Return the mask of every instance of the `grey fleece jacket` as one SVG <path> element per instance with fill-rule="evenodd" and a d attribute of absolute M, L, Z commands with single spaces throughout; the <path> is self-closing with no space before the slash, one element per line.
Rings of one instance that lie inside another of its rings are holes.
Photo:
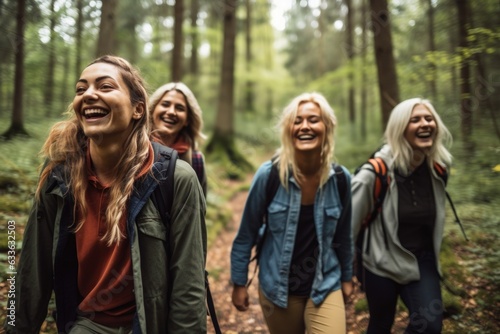
<path fill-rule="evenodd" d="M 380 214 L 370 225 L 370 241 L 365 236 L 363 244 L 363 265 L 374 274 L 391 279 L 403 285 L 421 278 L 416 257 L 402 246 L 398 237 L 398 190 L 394 175 L 394 171 L 390 147 L 386 145 L 374 156 L 380 157 L 385 161 L 388 167 L 388 174 L 391 179 L 382 208 L 388 242 L 386 247 L 384 240 L 384 234 Z M 374 206 L 373 193 L 375 175 L 371 170 L 371 165 L 365 164 L 352 180 L 352 203 L 353 207 L 352 214 L 353 238 L 356 239 L 360 231 L 361 225 L 364 219 L 372 210 Z M 445 202 L 446 198 L 444 181 L 432 170 L 432 185 L 434 193 L 436 213 L 433 236 L 433 243 L 438 270 L 440 274 L 439 256 L 443 235 L 445 216 Z M 369 252 L 365 252 L 368 243 Z"/>

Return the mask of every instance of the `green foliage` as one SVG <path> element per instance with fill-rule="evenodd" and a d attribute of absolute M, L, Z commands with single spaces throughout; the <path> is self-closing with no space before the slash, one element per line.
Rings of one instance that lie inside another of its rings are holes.
<path fill-rule="evenodd" d="M 367 299 L 365 298 L 361 298 L 363 299 L 359 299 L 355 304 L 355 306 L 354 308 L 356 313 L 368 312 L 368 306 Z"/>

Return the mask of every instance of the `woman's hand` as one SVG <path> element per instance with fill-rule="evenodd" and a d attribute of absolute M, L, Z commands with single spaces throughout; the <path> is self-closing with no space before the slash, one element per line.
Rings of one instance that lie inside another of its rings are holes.
<path fill-rule="evenodd" d="M 249 306 L 249 299 L 248 292 L 246 286 L 239 286 L 235 285 L 233 286 L 232 299 L 233 305 L 235 306 L 238 311 L 247 311 Z"/>
<path fill-rule="evenodd" d="M 349 282 L 342 282 L 342 287 L 341 285 L 342 293 L 344 298 L 344 302 L 347 303 L 349 301 L 352 294 L 354 290 L 353 282 L 351 281 L 347 281 Z"/>

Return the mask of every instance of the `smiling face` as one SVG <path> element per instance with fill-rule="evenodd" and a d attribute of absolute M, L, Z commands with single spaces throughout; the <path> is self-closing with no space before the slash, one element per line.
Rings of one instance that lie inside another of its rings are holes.
<path fill-rule="evenodd" d="M 162 140 L 167 145 L 174 143 L 180 133 L 188 124 L 188 106 L 184 95 L 180 92 L 174 89 L 166 92 L 154 108 L 152 116 L 153 118 L 153 125 L 155 132 Z"/>
<path fill-rule="evenodd" d="M 430 149 L 433 145 L 437 130 L 436 123 L 432 114 L 424 105 L 419 104 L 414 107 L 408 124 L 404 133 L 404 137 L 415 151 L 424 151 Z"/>
<path fill-rule="evenodd" d="M 129 90 L 123 79 L 119 69 L 115 65 L 104 63 L 94 63 L 86 68 L 82 73 L 76 85 L 76 94 L 73 101 L 73 108 L 82 125 L 85 135 L 90 138 L 102 142 L 106 140 L 112 141 L 115 143 L 123 143 L 129 135 L 133 126 L 132 120 L 141 118 L 143 114 L 143 110 L 142 106 L 132 106 Z"/>
<path fill-rule="evenodd" d="M 292 140 L 295 150 L 300 151 L 316 151 L 321 152 L 325 134 L 325 125 L 322 119 L 321 111 L 318 105 L 312 102 L 306 102 L 299 105 L 298 111 L 291 129 Z"/>

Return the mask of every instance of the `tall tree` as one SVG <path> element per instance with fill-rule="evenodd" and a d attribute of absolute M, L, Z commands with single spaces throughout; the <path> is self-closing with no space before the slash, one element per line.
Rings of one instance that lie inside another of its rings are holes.
<path fill-rule="evenodd" d="M 116 52 L 115 29 L 116 31 L 116 15 L 118 0 L 103 0 L 101 10 L 101 17 L 98 40 L 96 53 L 96 57 L 98 57 L 107 54 L 115 54 Z"/>
<path fill-rule="evenodd" d="M 183 65 L 183 31 L 184 5 L 184 0 L 176 0 L 174 8 L 174 47 L 173 45 L 171 64 L 172 81 L 181 81 L 183 73 L 182 67 Z"/>
<path fill-rule="evenodd" d="M 361 115 L 360 116 L 361 119 L 360 126 L 361 137 L 363 141 L 366 141 L 367 133 L 367 122 L 366 118 L 367 110 L 367 68 L 366 70 L 367 49 L 368 45 L 367 40 L 367 4 L 367 0 L 361 0 L 361 24 L 362 28 L 361 43 L 361 55 L 360 53 L 361 61 L 361 75 L 360 92 L 361 96 L 360 111 Z"/>
<path fill-rule="evenodd" d="M 223 49 L 218 99 L 218 108 L 213 135 L 207 146 L 206 151 L 213 154 L 218 154 L 217 161 L 223 161 L 228 158 L 236 169 L 243 170 L 250 170 L 252 167 L 235 147 L 234 132 L 234 79 L 235 57 L 236 21 L 236 14 L 237 0 L 224 0 L 223 32 Z"/>
<path fill-rule="evenodd" d="M 433 0 L 426 0 L 428 9 L 427 13 L 428 21 L 429 50 L 431 53 L 436 51 L 435 41 L 434 22 L 434 13 Z M 437 67 L 433 60 L 429 64 L 429 70 L 431 77 L 429 82 L 430 88 L 430 93 L 432 98 L 434 102 L 437 102 L 437 83 L 436 85 L 437 77 Z"/>
<path fill-rule="evenodd" d="M 349 119 L 352 124 L 356 123 L 355 122 L 355 112 L 354 71 L 354 39 L 353 37 L 354 33 L 353 10 L 352 0 L 343 0 L 347 8 L 346 33 L 346 51 L 349 63 L 348 88 L 348 101 Z"/>
<path fill-rule="evenodd" d="M 24 48 L 25 40 L 24 40 L 26 12 L 26 0 L 17 0 L 16 27 L 16 34 L 15 34 L 13 46 L 15 50 L 15 68 L 14 89 L 13 106 L 11 124 L 7 131 L 1 136 L 6 139 L 11 139 L 17 135 L 28 135 L 28 134 L 24 127 L 23 108 L 23 97 L 24 75 Z"/>
<path fill-rule="evenodd" d="M 47 51 L 48 61 L 46 77 L 46 81 L 44 89 L 44 103 L 45 113 L 46 117 L 50 117 L 52 112 L 53 103 L 54 95 L 54 76 L 56 59 L 55 58 L 55 40 L 56 32 L 55 34 L 56 19 L 55 4 L 55 0 L 50 0 L 50 40 L 48 43 L 48 53 Z"/>
<path fill-rule="evenodd" d="M 84 20 L 83 13 L 83 0 L 77 0 L 76 4 L 77 12 L 76 24 L 75 35 L 75 48 L 76 48 L 75 52 L 76 56 L 75 67 L 75 82 L 77 81 L 80 75 L 81 71 L 81 65 L 82 59 L 81 55 L 82 53 L 82 44 L 83 24 Z"/>
<path fill-rule="evenodd" d="M 252 36 L 251 32 L 252 24 L 252 0 L 245 0 L 246 8 L 245 33 L 245 57 L 247 77 L 246 83 L 245 98 L 245 111 L 254 112 L 254 86 L 253 79 L 248 77 L 252 72 Z"/>
<path fill-rule="evenodd" d="M 465 57 L 465 52 L 462 52 L 462 58 L 460 66 L 460 72 L 461 116 L 461 130 L 464 141 L 468 142 L 471 134 L 472 134 L 472 106 L 470 79 L 470 74 L 469 61 L 468 57 Z M 459 46 L 462 51 L 466 50 L 468 46 L 467 35 L 467 30 L 469 22 L 468 17 L 468 0 L 456 0 L 456 4 L 458 12 L 459 42 Z"/>
<path fill-rule="evenodd" d="M 136 30 L 137 26 L 141 24 L 146 14 L 140 2 L 133 0 L 122 0 L 122 1 L 119 7 L 119 13 L 117 41 L 116 48 L 132 63 L 136 63 L 140 58 L 140 52 L 141 48 L 139 44 L 139 39 Z"/>
<path fill-rule="evenodd" d="M 199 0 L 191 0 L 190 20 L 191 26 L 191 30 L 190 34 L 191 44 L 190 69 L 190 73 L 195 77 L 198 75 L 199 71 L 198 57 L 198 53 L 199 41 L 197 24 L 200 7 Z"/>
<path fill-rule="evenodd" d="M 399 102 L 399 90 L 395 62 L 393 53 L 393 49 L 391 27 L 390 14 L 388 8 L 387 0 L 370 0 L 371 18 L 374 40 L 375 55 L 377 66 L 378 76 L 379 92 L 381 105 L 383 128 L 386 125 L 392 108 Z"/>

